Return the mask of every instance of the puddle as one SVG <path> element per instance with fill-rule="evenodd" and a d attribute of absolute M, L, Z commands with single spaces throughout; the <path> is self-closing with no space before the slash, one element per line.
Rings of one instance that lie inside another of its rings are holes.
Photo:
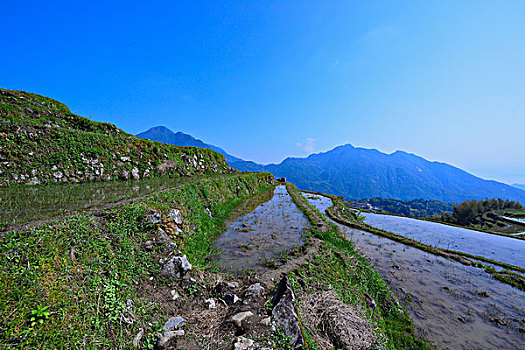
<path fill-rule="evenodd" d="M 274 191 L 252 200 L 241 207 L 227 223 L 225 232 L 214 242 L 214 247 L 220 249 L 220 253 L 216 257 L 220 271 L 231 273 L 236 273 L 248 270 L 260 271 L 264 270 L 266 266 L 274 264 L 279 265 L 281 258 L 285 256 L 286 252 L 303 243 L 302 234 L 308 230 L 309 224 L 307 219 L 299 208 L 294 204 L 285 187 L 281 185 L 276 187 Z"/>
<path fill-rule="evenodd" d="M 396 294 L 413 320 L 416 332 L 442 349 L 525 349 L 525 334 L 519 332 L 519 327 L 525 328 L 525 293 L 517 289 L 496 280 L 480 269 L 466 266 L 372 234 L 338 225 L 359 250 L 367 258 Z M 323 212 L 332 205 L 331 199 L 322 196 L 305 194 L 310 203 Z"/>

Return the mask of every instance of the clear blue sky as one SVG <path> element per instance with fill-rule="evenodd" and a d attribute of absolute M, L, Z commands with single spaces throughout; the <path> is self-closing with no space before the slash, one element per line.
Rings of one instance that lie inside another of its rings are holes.
<path fill-rule="evenodd" d="M 288 156 L 303 156 L 347 143 L 390 153 L 399 149 L 458 166 L 484 178 L 525 183 L 525 1 L 242 1 L 234 2 L 124 1 L 63 1 L 4 1 L 0 15 L 0 87 L 35 92 L 63 101 L 77 114 L 112 123 L 130 133 L 137 133 L 156 125 L 164 125 L 175 131 L 179 130 L 221 147 L 233 155 L 263 163 L 278 162 Z"/>

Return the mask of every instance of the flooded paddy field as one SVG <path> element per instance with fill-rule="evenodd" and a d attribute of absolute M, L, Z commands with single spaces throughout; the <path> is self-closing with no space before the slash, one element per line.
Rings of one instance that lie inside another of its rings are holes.
<path fill-rule="evenodd" d="M 456 250 L 475 255 L 481 256 L 525 268 L 525 241 L 463 228 L 446 225 L 438 223 L 403 217 L 385 215 L 370 213 L 362 213 L 366 218 L 366 223 L 374 227 L 385 230 L 416 240 L 425 244 L 441 248 Z"/>
<path fill-rule="evenodd" d="M 0 188 L 0 226 L 5 226 L 15 225 L 32 221 L 48 219 L 71 212 L 84 210 L 106 204 L 143 196 L 163 190 L 169 189 L 188 182 L 196 181 L 204 177 L 159 177 L 155 178 L 128 181 L 110 181 L 90 183 L 66 184 L 52 184 L 31 186 L 27 185 L 17 185 Z"/>
<path fill-rule="evenodd" d="M 496 280 L 480 269 L 465 266 L 457 262 L 445 259 L 366 232 L 351 229 L 337 224 L 388 283 L 393 292 L 399 296 L 401 302 L 414 321 L 415 328 L 421 335 L 441 349 L 525 349 L 525 293 L 515 288 Z M 332 201 L 326 197 L 309 194 L 305 194 L 311 204 L 323 212 L 332 205 Z M 374 225 L 367 219 L 368 224 Z M 386 231 L 391 229 L 385 226 Z"/>
<path fill-rule="evenodd" d="M 298 246 L 302 245 L 303 241 L 302 236 L 309 228 L 309 222 L 302 212 L 293 202 L 285 186 L 279 185 L 271 192 L 262 195 L 253 199 L 239 209 L 227 223 L 225 232 L 214 242 L 214 247 L 220 250 L 216 257 L 220 269 L 224 272 L 237 273 L 249 270 L 258 271 L 279 264 L 281 259 L 286 259 L 287 252 Z"/>

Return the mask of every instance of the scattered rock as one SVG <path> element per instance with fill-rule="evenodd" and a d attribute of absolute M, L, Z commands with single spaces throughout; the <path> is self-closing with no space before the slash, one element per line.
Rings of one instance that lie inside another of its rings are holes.
<path fill-rule="evenodd" d="M 175 331 L 169 331 L 162 333 L 157 334 L 157 346 L 161 348 L 166 348 L 168 344 L 171 339 L 177 336 L 184 336 L 185 333 L 184 330 L 177 330 Z"/>
<path fill-rule="evenodd" d="M 292 345 L 292 349 L 301 349 L 304 343 L 297 315 L 295 311 L 295 296 L 290 282 L 287 276 L 284 276 L 278 285 L 277 290 L 273 297 L 272 302 L 274 306 L 272 314 L 278 327 L 283 330 L 284 334 L 289 337 Z"/>
<path fill-rule="evenodd" d="M 174 301 L 178 299 L 180 296 L 176 290 L 171 290 L 170 293 L 172 297 L 172 301 L 173 299 Z"/>
<path fill-rule="evenodd" d="M 146 223 L 153 225 L 161 223 L 161 217 L 158 211 L 154 210 L 151 210 L 150 213 L 143 218 L 143 221 Z"/>
<path fill-rule="evenodd" d="M 265 326 L 269 326 L 271 322 L 271 318 L 270 317 L 266 317 L 266 318 L 261 319 L 259 323 Z"/>
<path fill-rule="evenodd" d="M 207 214 L 210 218 L 213 218 L 213 215 L 210 209 L 208 208 L 205 209 L 205 210 Z"/>
<path fill-rule="evenodd" d="M 175 223 L 179 225 L 182 224 L 182 216 L 180 210 L 176 209 L 171 209 L 169 213 L 169 217 L 173 220 L 174 220 Z"/>
<path fill-rule="evenodd" d="M 264 292 L 264 287 L 262 287 L 260 283 L 256 283 L 252 285 L 248 287 L 249 288 L 245 291 L 244 295 L 246 298 L 257 297 L 263 294 Z"/>
<path fill-rule="evenodd" d="M 140 169 L 136 168 L 136 167 L 131 170 L 131 174 L 132 178 L 136 180 L 140 178 L 139 171 L 139 170 Z"/>
<path fill-rule="evenodd" d="M 139 331 L 133 340 L 133 343 L 132 343 L 135 348 L 139 348 L 140 346 L 140 342 L 143 336 L 144 332 L 143 328 L 140 328 Z"/>
<path fill-rule="evenodd" d="M 120 172 L 119 176 L 121 180 L 128 180 L 129 178 L 129 171 L 128 171 L 124 169 Z"/>
<path fill-rule="evenodd" d="M 176 169 L 177 168 L 177 164 L 175 161 L 171 160 L 167 160 L 160 164 L 156 167 L 157 171 L 163 173 L 172 169 Z"/>
<path fill-rule="evenodd" d="M 239 338 L 238 336 L 234 344 L 234 350 L 247 350 L 251 347 L 252 347 L 254 343 L 253 340 L 240 336 Z"/>
<path fill-rule="evenodd" d="M 182 317 L 178 316 L 174 317 L 171 317 L 165 324 L 162 329 L 164 331 L 172 331 L 178 329 L 176 328 L 180 328 L 186 324 L 187 320 Z"/>
<path fill-rule="evenodd" d="M 192 265 L 188 261 L 186 255 L 182 256 L 183 257 L 178 256 L 171 259 L 163 266 L 161 270 L 161 274 L 168 278 L 175 279 L 179 279 L 183 277 L 192 269 Z"/>
<path fill-rule="evenodd" d="M 163 250 L 166 252 L 174 250 L 177 250 L 177 246 L 173 241 L 167 234 L 163 229 L 159 228 L 158 231 L 160 235 L 166 246 L 165 246 Z M 179 254 L 181 253 L 176 253 Z"/>
<path fill-rule="evenodd" d="M 227 287 L 231 289 L 235 289 L 239 288 L 239 286 L 238 282 L 230 282 L 226 283 Z"/>
<path fill-rule="evenodd" d="M 242 312 L 235 314 L 237 315 L 232 316 L 232 321 L 236 326 L 240 328 L 242 326 L 242 322 L 248 318 L 253 316 L 254 314 L 250 311 L 244 311 L 246 312 Z"/>
<path fill-rule="evenodd" d="M 241 299 L 234 294 L 227 294 L 224 296 L 224 300 L 227 305 L 230 306 L 234 304 L 240 300 Z"/>
<path fill-rule="evenodd" d="M 214 299 L 210 298 L 211 299 L 206 299 L 205 302 L 206 303 L 208 304 L 208 308 L 211 309 L 215 309 L 216 307 L 216 303 Z"/>

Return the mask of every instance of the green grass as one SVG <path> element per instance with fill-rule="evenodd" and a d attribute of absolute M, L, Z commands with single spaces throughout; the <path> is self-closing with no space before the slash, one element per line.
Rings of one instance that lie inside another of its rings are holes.
<path fill-rule="evenodd" d="M 326 290 L 331 287 L 335 290 L 340 300 L 349 305 L 366 305 L 365 294 L 371 296 L 377 304 L 376 310 L 366 310 L 366 318 L 375 326 L 378 337 L 382 343 L 382 347 L 388 349 L 425 349 L 430 347 L 415 335 L 412 321 L 402 309 L 396 298 L 390 291 L 386 283 L 364 257 L 358 253 L 352 243 L 346 239 L 336 226 L 332 223 L 303 197 L 293 185 L 288 185 L 289 191 L 294 192 L 300 196 L 292 196 L 295 202 L 310 220 L 315 227 L 316 218 L 321 218 L 329 228 L 326 232 L 322 232 L 312 226 L 311 236 L 319 238 L 322 242 L 319 250 L 312 262 L 304 265 L 298 269 L 296 274 L 289 274 L 295 289 L 301 293 L 311 293 L 319 289 Z M 316 344 L 309 333 L 304 335 L 308 344 L 307 349 L 316 349 Z"/>
<path fill-rule="evenodd" d="M 23 349 L 44 348 L 130 348 L 132 339 L 140 327 L 144 329 L 146 342 L 151 342 L 165 319 L 160 305 L 151 301 L 142 285 L 151 277 L 162 286 L 162 279 L 158 279 L 160 247 L 150 252 L 144 248 L 144 243 L 156 236 L 152 227 L 144 224 L 141 218 L 153 208 L 158 209 L 165 215 L 170 208 L 181 208 L 185 222 L 183 239 L 179 244 L 193 265 L 203 268 L 210 266 L 211 242 L 221 231 L 228 213 L 245 198 L 271 187 L 272 176 L 266 172 L 208 179 L 183 185 L 177 188 L 148 197 L 131 204 L 115 207 L 96 214 L 81 213 L 25 231 L 11 231 L 0 235 L 0 342 L 3 346 Z M 214 217 L 207 216 L 206 208 L 210 209 Z M 127 301 L 132 300 L 132 309 Z"/>

